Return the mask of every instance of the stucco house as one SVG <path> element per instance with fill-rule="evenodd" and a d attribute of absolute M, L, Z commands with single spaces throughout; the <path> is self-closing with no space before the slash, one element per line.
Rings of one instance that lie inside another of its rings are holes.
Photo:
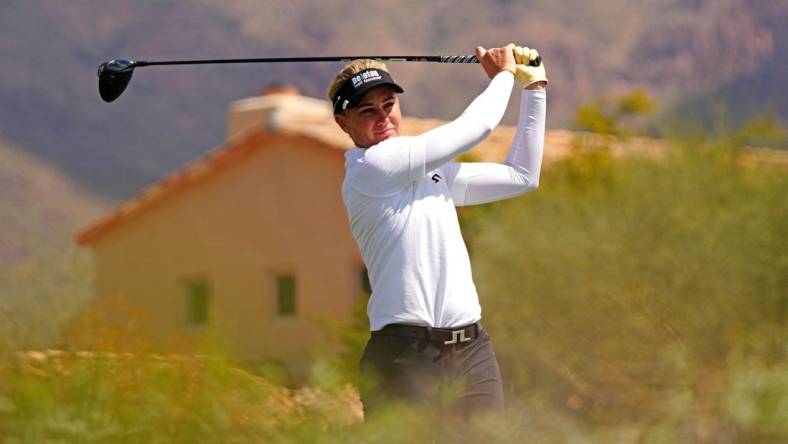
<path fill-rule="evenodd" d="M 240 100 L 229 105 L 227 143 L 163 178 L 77 234 L 77 243 L 94 251 L 96 298 L 121 295 L 148 313 L 155 336 L 199 335 L 214 328 L 240 360 L 282 362 L 293 374 L 305 374 L 315 354 L 334 346 L 320 320 L 347 318 L 364 290 L 364 266 L 351 236 L 341 196 L 345 151 L 352 143 L 334 123 L 328 102 L 284 91 Z M 470 154 L 477 160 L 502 161 L 513 133 L 512 127 L 500 127 Z M 437 120 L 405 118 L 402 125 L 406 134 L 418 134 L 441 123 Z M 568 134 L 556 131 L 548 135 L 548 145 L 565 148 Z M 562 153 L 552 149 L 546 162 Z"/>

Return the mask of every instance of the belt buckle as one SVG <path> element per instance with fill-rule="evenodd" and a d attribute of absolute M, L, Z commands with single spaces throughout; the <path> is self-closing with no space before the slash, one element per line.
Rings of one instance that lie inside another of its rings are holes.
<path fill-rule="evenodd" d="M 467 342 L 472 340 L 472 338 L 467 338 L 465 335 L 465 329 L 451 331 L 452 335 L 452 340 L 444 341 L 444 345 L 449 345 L 459 343 Z"/>

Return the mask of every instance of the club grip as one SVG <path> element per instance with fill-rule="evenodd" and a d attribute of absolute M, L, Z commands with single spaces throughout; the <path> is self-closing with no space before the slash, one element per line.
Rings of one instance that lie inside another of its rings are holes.
<path fill-rule="evenodd" d="M 474 55 L 440 55 L 440 63 L 479 63 L 478 58 Z M 537 56 L 535 59 L 529 62 L 530 66 L 536 67 L 540 66 L 542 61 L 541 56 Z"/>
<path fill-rule="evenodd" d="M 478 58 L 474 55 L 440 55 L 440 63 L 479 63 Z"/>

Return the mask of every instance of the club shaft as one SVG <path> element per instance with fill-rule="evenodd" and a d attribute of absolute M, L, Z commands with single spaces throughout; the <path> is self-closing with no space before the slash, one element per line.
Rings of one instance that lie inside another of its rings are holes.
<path fill-rule="evenodd" d="M 148 61 L 134 61 L 123 59 L 114 59 L 99 65 L 97 72 L 99 79 L 99 92 L 103 100 L 110 102 L 115 100 L 124 91 L 130 80 L 135 68 L 139 67 L 163 65 L 181 65 L 267 63 L 318 62 L 347 62 L 359 59 L 374 59 L 382 61 L 427 62 L 462 64 L 476 64 L 480 63 L 477 57 L 473 55 L 434 55 L 430 56 L 334 56 L 312 57 L 283 57 L 261 58 L 221 59 Z M 528 63 L 532 66 L 540 66 L 542 58 L 538 57 Z"/>
<path fill-rule="evenodd" d="M 263 58 L 221 59 L 191 60 L 144 61 L 133 61 L 134 67 L 164 65 L 186 65 L 209 64 L 228 64 L 251 63 L 282 63 L 305 62 L 348 62 L 359 59 L 372 59 L 386 61 L 425 62 L 450 63 L 479 63 L 475 55 L 443 55 L 421 56 L 386 56 L 375 55 L 371 56 L 336 56 L 314 57 L 285 57 Z"/>

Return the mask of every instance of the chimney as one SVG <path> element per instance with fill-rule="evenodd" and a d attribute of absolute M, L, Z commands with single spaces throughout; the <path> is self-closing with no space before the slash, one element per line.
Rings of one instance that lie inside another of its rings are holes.
<path fill-rule="evenodd" d="M 312 124 L 319 122 L 333 122 L 332 114 L 329 104 L 324 100 L 301 95 L 299 89 L 291 84 L 276 82 L 266 85 L 258 95 L 235 101 L 229 105 L 227 117 L 227 141 L 241 136 L 249 131 L 262 130 L 276 132 L 282 125 Z"/>
<path fill-rule="evenodd" d="M 296 86 L 283 83 L 276 82 L 268 84 L 261 92 L 260 95 L 262 96 L 275 95 L 279 94 L 284 95 L 293 95 L 300 96 L 300 90 Z"/>

